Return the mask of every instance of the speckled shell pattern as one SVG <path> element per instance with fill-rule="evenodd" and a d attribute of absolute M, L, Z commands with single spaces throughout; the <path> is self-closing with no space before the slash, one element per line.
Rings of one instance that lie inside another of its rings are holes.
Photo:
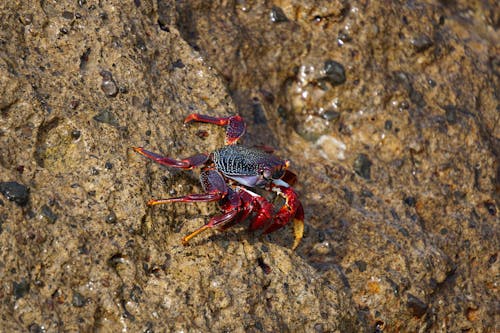
<path fill-rule="evenodd" d="M 212 159 L 217 170 L 227 176 L 253 176 L 257 175 L 265 169 L 272 170 L 280 166 L 285 166 L 285 161 L 272 154 L 256 148 L 251 148 L 240 146 L 231 145 L 218 149 L 212 153 Z"/>

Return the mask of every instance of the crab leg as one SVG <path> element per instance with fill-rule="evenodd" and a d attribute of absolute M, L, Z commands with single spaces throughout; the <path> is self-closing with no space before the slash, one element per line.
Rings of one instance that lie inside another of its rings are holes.
<path fill-rule="evenodd" d="M 191 233 L 182 238 L 182 243 L 183 245 L 187 245 L 190 239 L 191 239 L 200 233 L 208 229 L 215 227 L 221 226 L 229 222 L 235 218 L 238 212 L 239 211 L 235 209 L 218 216 L 216 216 L 210 219 L 209 223 L 208 223 L 197 229 Z"/>
<path fill-rule="evenodd" d="M 203 226 L 197 229 L 193 232 L 183 237 L 182 242 L 186 246 L 190 239 L 202 232 L 206 230 L 211 228 L 218 227 L 224 229 L 229 226 L 239 222 L 243 220 L 248 214 L 247 212 L 248 208 L 242 205 L 242 201 L 239 193 L 227 187 L 227 194 L 221 202 L 221 209 L 225 212 L 222 214 L 211 218 L 209 222 Z"/>
<path fill-rule="evenodd" d="M 213 117 L 205 115 L 197 114 L 191 114 L 186 117 L 184 122 L 188 123 L 192 121 L 207 123 L 209 123 L 221 126 L 226 126 L 226 144 L 229 145 L 235 144 L 243 135 L 246 129 L 246 125 L 242 117 L 238 115 L 226 117 Z"/>
<path fill-rule="evenodd" d="M 185 169 L 191 169 L 198 166 L 203 165 L 209 159 L 209 155 L 201 153 L 181 160 L 176 160 L 169 157 L 165 157 L 153 152 L 148 151 L 141 147 L 132 147 L 136 152 L 154 161 L 159 164 L 170 167 Z"/>

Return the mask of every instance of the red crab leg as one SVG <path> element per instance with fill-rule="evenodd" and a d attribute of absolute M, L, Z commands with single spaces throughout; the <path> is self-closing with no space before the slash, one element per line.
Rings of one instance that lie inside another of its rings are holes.
<path fill-rule="evenodd" d="M 246 129 L 246 125 L 242 117 L 238 115 L 226 117 L 213 117 L 205 115 L 197 114 L 191 114 L 186 117 L 184 122 L 188 123 L 192 121 L 215 124 L 221 126 L 226 126 L 226 144 L 229 145 L 235 144 L 243 135 Z"/>
<path fill-rule="evenodd" d="M 227 223 L 234 219 L 237 215 L 239 211 L 235 209 L 227 212 L 221 215 L 216 216 L 210 219 L 208 223 L 197 229 L 191 233 L 182 238 L 182 243 L 183 245 L 187 245 L 190 239 L 194 237 L 200 233 L 208 229 L 215 227 L 222 226 Z"/>
<path fill-rule="evenodd" d="M 141 147 L 132 147 L 136 152 L 162 165 L 170 167 L 186 169 L 191 169 L 198 166 L 203 165 L 209 158 L 208 154 L 201 153 L 181 160 L 176 160 L 169 157 L 165 157 L 160 155 L 156 153 L 151 152 Z"/>
<path fill-rule="evenodd" d="M 189 240 L 198 234 L 208 229 L 216 227 L 221 227 L 219 228 L 224 229 L 230 226 L 243 220 L 248 214 L 246 211 L 249 209 L 243 205 L 241 198 L 240 193 L 232 190 L 225 185 L 227 189 L 227 194 L 223 201 L 220 202 L 221 206 L 225 213 L 211 218 L 209 222 L 205 225 L 199 228 L 187 236 L 183 237 L 182 242 L 186 246 Z"/>

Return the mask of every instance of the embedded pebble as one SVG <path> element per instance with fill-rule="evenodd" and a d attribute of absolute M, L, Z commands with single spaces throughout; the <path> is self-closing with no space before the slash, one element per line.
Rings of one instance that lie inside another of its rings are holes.
<path fill-rule="evenodd" d="M 93 117 L 94 120 L 98 122 L 105 123 L 114 126 L 118 126 L 118 121 L 114 114 L 108 109 L 105 109 Z"/>
<path fill-rule="evenodd" d="M 17 204 L 21 206 L 26 205 L 29 199 L 29 188 L 24 185 L 20 184 L 16 182 L 2 182 L 0 185 L 0 191 L 9 201 L 13 201 Z"/>
<path fill-rule="evenodd" d="M 41 214 L 48 222 L 52 224 L 55 223 L 58 218 L 58 215 L 53 212 L 49 206 L 45 205 L 44 204 L 41 208 Z"/>
<path fill-rule="evenodd" d="M 409 307 L 413 315 L 417 317 L 421 317 L 422 316 L 426 313 L 428 305 L 418 298 L 412 295 L 413 294 L 408 294 L 407 306 Z"/>
<path fill-rule="evenodd" d="M 413 45 L 417 53 L 425 51 L 433 45 L 433 42 L 430 37 L 424 34 L 418 36 L 411 40 L 411 44 Z"/>
<path fill-rule="evenodd" d="M 79 293 L 78 292 L 74 292 L 73 294 L 72 301 L 72 305 L 76 307 L 83 307 L 86 303 L 87 301 L 85 297 Z"/>
<path fill-rule="evenodd" d="M 30 288 L 30 286 L 29 281 L 28 281 L 24 278 L 23 277 L 19 283 L 18 283 L 14 281 L 13 284 L 13 292 L 15 299 L 19 299 L 21 298 L 29 292 Z"/>
<path fill-rule="evenodd" d="M 335 159 L 338 160 L 345 160 L 345 152 L 347 148 L 345 143 L 336 138 L 329 135 L 323 135 L 316 141 L 316 145 L 320 150 L 320 154 L 325 158 L 329 160 Z"/>
<path fill-rule="evenodd" d="M 271 21 L 275 23 L 287 22 L 289 21 L 287 17 L 281 8 L 276 6 L 273 6 L 271 10 L 270 17 Z"/>
<path fill-rule="evenodd" d="M 366 154 L 359 154 L 354 163 L 354 171 L 360 176 L 368 180 L 372 179 L 371 178 L 371 167 L 372 163 Z"/>
<path fill-rule="evenodd" d="M 111 72 L 104 70 L 99 73 L 102 77 L 101 90 L 109 97 L 115 97 L 118 93 L 119 90 L 115 81 L 114 80 Z"/>
<path fill-rule="evenodd" d="M 325 77 L 324 78 L 325 80 L 334 86 L 342 84 L 346 81 L 346 76 L 344 66 L 338 62 L 337 62 L 333 60 L 327 60 L 324 64 Z"/>

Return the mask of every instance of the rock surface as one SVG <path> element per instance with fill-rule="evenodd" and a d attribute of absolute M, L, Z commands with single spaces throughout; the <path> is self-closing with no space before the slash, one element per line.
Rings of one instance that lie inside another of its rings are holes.
<path fill-rule="evenodd" d="M 412 2 L 406 5 L 335 1 L 224 2 L 220 4 L 203 1 L 86 1 L 68 3 L 11 1 L 0 6 L 0 183 L 24 188 L 22 206 L 4 189 L 0 198 L 0 327 L 6 331 L 246 331 L 386 332 L 409 331 L 495 331 L 498 305 L 498 211 L 500 200 L 499 7 L 492 2 Z M 306 209 L 306 235 L 296 253 L 289 250 L 293 240 L 289 227 L 264 237 L 238 226 L 225 232 L 199 235 L 188 248 L 180 244 L 181 237 L 203 224 L 217 210 L 214 204 L 181 204 L 147 208 L 147 199 L 201 192 L 196 173 L 168 170 L 137 156 L 128 147 L 141 146 L 177 158 L 222 146 L 224 130 L 207 124 L 181 125 L 185 115 L 194 112 L 220 116 L 240 112 L 248 122 L 247 145 L 266 144 L 277 148 L 277 154 L 289 158 L 300 179 L 296 187 Z"/>

